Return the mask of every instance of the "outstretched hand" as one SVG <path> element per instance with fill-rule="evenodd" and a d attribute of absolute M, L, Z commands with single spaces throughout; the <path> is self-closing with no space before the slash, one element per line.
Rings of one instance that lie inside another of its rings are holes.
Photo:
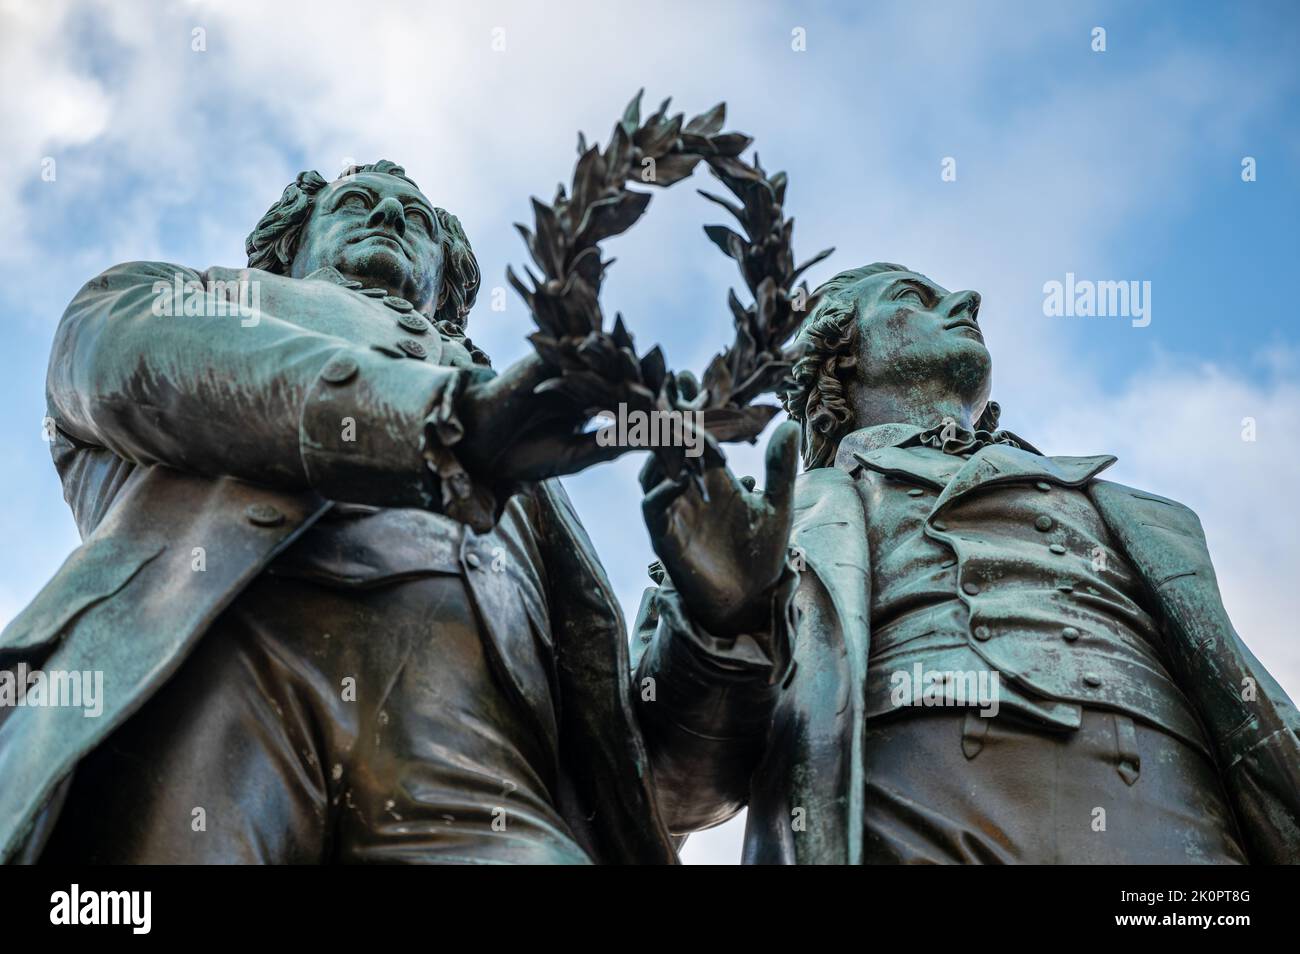
<path fill-rule="evenodd" d="M 791 421 L 778 426 L 767 446 L 765 488 L 755 491 L 752 479 L 738 480 L 724 462 L 706 467 L 702 482 L 708 499 L 689 478 L 667 479 L 653 457 L 641 472 L 641 484 L 646 493 L 642 506 L 652 544 L 693 619 L 715 636 L 729 636 L 747 633 L 760 638 L 770 630 L 772 592 L 782 575 L 792 523 L 792 499 L 798 467 L 799 427 Z"/>

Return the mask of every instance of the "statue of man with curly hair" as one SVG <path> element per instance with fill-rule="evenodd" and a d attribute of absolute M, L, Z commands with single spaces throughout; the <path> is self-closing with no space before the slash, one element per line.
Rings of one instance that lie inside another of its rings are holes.
<path fill-rule="evenodd" d="M 698 487 L 645 474 L 645 516 L 664 569 L 646 600 L 634 643 L 641 678 L 656 681 L 658 701 L 640 706 L 658 786 L 675 794 L 665 805 L 666 822 L 675 834 L 708 827 L 749 806 L 744 858 L 755 863 L 1223 863 L 1300 861 L 1300 715 L 1233 630 L 1219 595 L 1203 532 L 1195 513 L 1171 500 L 1098 478 L 1114 456 L 1050 457 L 999 426 L 976 292 L 950 290 L 898 264 L 878 263 L 839 274 L 824 286 L 799 335 L 805 348 L 785 403 L 791 417 L 771 438 L 764 490 L 715 465 Z M 806 471 L 796 477 L 799 444 Z"/>
<path fill-rule="evenodd" d="M 458 219 L 429 201 L 400 166 L 384 161 L 349 168 L 336 181 L 302 172 L 247 237 L 247 267 L 198 270 L 161 262 L 122 263 L 90 281 L 69 305 L 56 332 L 47 383 L 52 454 L 84 542 L 37 597 L 0 635 L 0 677 L 24 671 L 103 673 L 102 711 L 31 706 L 0 711 L 0 859 L 113 863 L 374 862 L 672 862 L 675 849 L 656 812 L 644 745 L 633 721 L 627 641 L 611 587 L 556 477 L 618 454 L 584 431 L 585 413 L 542 385 L 559 372 L 533 355 L 497 375 L 465 332 L 481 276 Z"/>

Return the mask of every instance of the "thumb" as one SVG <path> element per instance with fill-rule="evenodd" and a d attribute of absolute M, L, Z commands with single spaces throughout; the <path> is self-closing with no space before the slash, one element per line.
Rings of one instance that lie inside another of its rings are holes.
<path fill-rule="evenodd" d="M 646 525 L 657 550 L 664 543 L 668 543 L 669 515 L 673 503 L 683 495 L 687 488 L 686 481 L 665 479 L 647 493 L 642 502 L 642 510 Z"/>
<path fill-rule="evenodd" d="M 766 453 L 766 479 L 764 491 L 766 497 L 776 511 L 784 517 L 788 513 L 793 496 L 794 486 L 799 466 L 800 426 L 791 421 L 785 421 L 778 427 L 769 441 Z"/>

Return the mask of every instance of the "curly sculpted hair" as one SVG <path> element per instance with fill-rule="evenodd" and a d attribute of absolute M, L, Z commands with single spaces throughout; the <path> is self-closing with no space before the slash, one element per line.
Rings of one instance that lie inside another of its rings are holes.
<path fill-rule="evenodd" d="M 284 190 L 282 196 L 259 221 L 246 240 L 248 266 L 277 274 L 286 274 L 297 251 L 303 228 L 311 216 L 317 196 L 329 184 L 317 171 L 303 171 Z M 435 208 L 444 253 L 445 269 L 434 317 L 434 321 L 448 321 L 457 328 L 463 329 L 479 288 L 481 277 L 479 267 L 467 237 L 458 219 L 442 208 Z M 339 178 L 370 172 L 398 177 L 417 187 L 415 182 L 406 176 L 404 168 L 387 159 L 375 163 L 349 166 Z"/>
<path fill-rule="evenodd" d="M 805 349 L 793 369 L 794 387 L 784 394 L 783 403 L 790 416 L 801 424 L 804 466 L 809 470 L 832 465 L 842 438 L 856 428 L 851 407 L 846 396 L 846 387 L 853 374 L 859 329 L 856 308 L 857 285 L 879 273 L 911 270 L 898 264 L 878 262 L 837 274 L 818 288 L 819 301 L 805 321 L 796 340 Z M 988 401 L 976 425 L 977 430 L 993 431 L 997 429 L 1001 409 L 996 402 Z"/>

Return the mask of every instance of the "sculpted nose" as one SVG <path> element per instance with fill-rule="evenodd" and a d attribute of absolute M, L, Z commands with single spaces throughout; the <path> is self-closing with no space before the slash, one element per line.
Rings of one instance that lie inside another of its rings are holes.
<path fill-rule="evenodd" d="M 404 235 L 406 227 L 404 212 L 402 205 L 396 198 L 390 196 L 379 202 L 372 211 L 367 224 L 373 228 L 386 228 L 400 235 Z"/>
<path fill-rule="evenodd" d="M 948 313 L 948 318 L 953 319 L 966 315 L 973 321 L 977 321 L 978 314 L 981 302 L 981 296 L 976 291 L 963 291 L 949 296 L 950 302 Z"/>

